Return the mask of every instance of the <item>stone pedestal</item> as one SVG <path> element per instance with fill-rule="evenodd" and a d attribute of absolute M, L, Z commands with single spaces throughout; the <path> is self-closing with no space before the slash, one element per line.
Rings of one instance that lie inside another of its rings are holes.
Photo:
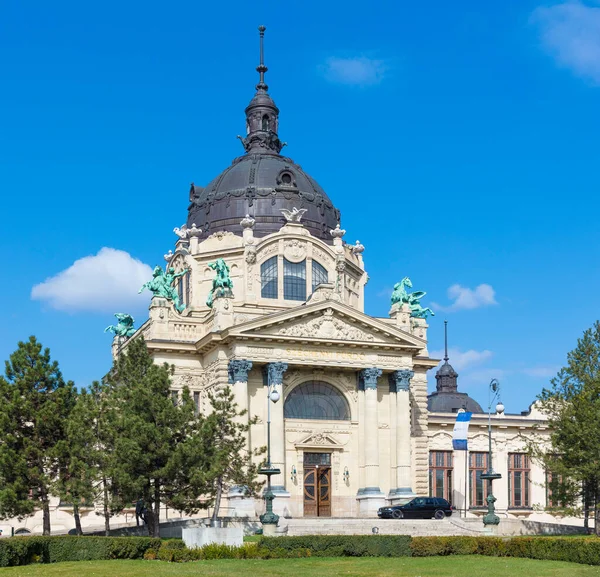
<path fill-rule="evenodd" d="M 212 307 L 214 316 L 212 332 L 219 332 L 233 326 L 234 318 L 234 311 L 232 298 L 228 296 L 215 296 Z"/>
<path fill-rule="evenodd" d="M 409 304 L 405 304 L 401 305 L 397 303 L 391 306 L 392 307 L 389 313 L 389 316 L 396 321 L 397 327 L 409 333 L 411 332 L 411 319 L 410 315 L 411 313 Z"/>
<path fill-rule="evenodd" d="M 243 545 L 243 527 L 234 527 L 218 528 L 214 527 L 182 528 L 182 538 L 187 548 L 200 548 L 206 545 L 213 544 L 221 544 L 238 547 Z"/>
<path fill-rule="evenodd" d="M 263 535 L 271 537 L 276 535 L 276 533 L 277 525 L 271 524 L 267 524 L 263 525 Z"/>
<path fill-rule="evenodd" d="M 377 512 L 380 507 L 384 507 L 388 504 L 384 494 L 378 490 L 369 491 L 368 489 L 364 489 L 362 495 L 359 490 L 359 493 L 356 498 L 359 504 L 358 511 L 359 517 L 377 517 Z"/>

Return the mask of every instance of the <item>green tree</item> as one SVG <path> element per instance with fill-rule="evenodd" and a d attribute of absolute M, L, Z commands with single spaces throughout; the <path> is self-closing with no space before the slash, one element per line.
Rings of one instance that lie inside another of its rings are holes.
<path fill-rule="evenodd" d="M 549 388 L 545 388 L 538 397 L 540 408 L 547 416 L 550 434 L 549 445 L 532 442 L 529 448 L 533 456 L 542 462 L 551 477 L 550 485 L 553 501 L 566 514 L 572 514 L 580 510 L 581 499 L 586 506 L 589 494 L 595 504 L 595 530 L 600 536 L 600 323 L 598 320 L 592 328 L 585 331 L 582 338 L 578 339 L 576 348 L 567 354 L 567 365 L 560 370 Z"/>
<path fill-rule="evenodd" d="M 201 496 L 205 487 L 203 470 L 205 466 L 206 429 L 202 416 L 195 416 L 193 402 L 186 388 L 180 398 L 176 398 L 171 391 L 171 377 L 173 369 L 165 364 L 161 366 L 154 363 L 142 337 L 129 343 L 127 349 L 118 358 L 107 380 L 113 388 L 115 397 L 114 442 L 113 464 L 112 468 L 113 490 L 118 493 L 123 502 L 143 500 L 147 511 L 146 519 L 150 536 L 160 536 L 160 512 L 161 504 L 192 513 L 202 506 Z"/>
<path fill-rule="evenodd" d="M 6 363 L 5 376 L 0 378 L 0 484 L 0 515 L 5 518 L 14 516 L 21 518 L 32 514 L 40 503 L 43 511 L 43 535 L 49 535 L 51 530 L 49 502 L 51 489 L 60 469 L 60 447 L 66 436 L 66 423 L 75 400 L 75 389 L 73 383 L 64 381 L 57 362 L 51 360 L 49 348 L 42 351 L 42 346 L 33 335 L 27 342 L 19 342 L 17 349 Z"/>
<path fill-rule="evenodd" d="M 73 504 L 73 510 L 77 534 L 82 534 L 79 513 L 79 508 L 82 503 L 88 505 L 98 501 L 102 501 L 105 527 L 105 534 L 108 535 L 110 530 L 110 516 L 123 510 L 123 504 L 112 482 L 114 467 L 114 404 L 112 390 L 107 384 L 95 381 L 88 388 L 81 391 L 71 412 L 67 424 L 67 437 L 60 447 L 62 463 L 56 485 L 56 489 L 61 498 Z"/>
<path fill-rule="evenodd" d="M 248 421 L 246 410 L 239 411 L 230 387 L 227 386 L 208 396 L 213 410 L 207 418 L 209 430 L 210 444 L 209 468 L 207 472 L 208 494 L 214 504 L 212 520 L 217 520 L 219 514 L 221 501 L 224 491 L 235 486 L 242 488 L 250 495 L 255 495 L 263 483 L 257 480 L 258 467 L 255 463 L 257 457 L 266 452 L 264 447 L 249 451 L 248 447 L 247 436 L 250 426 L 258 422 L 256 417 Z"/>

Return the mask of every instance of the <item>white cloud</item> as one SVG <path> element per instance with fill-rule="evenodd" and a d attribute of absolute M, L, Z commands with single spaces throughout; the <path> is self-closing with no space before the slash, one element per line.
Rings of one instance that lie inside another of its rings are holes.
<path fill-rule="evenodd" d="M 543 378 L 548 379 L 554 377 L 559 372 L 560 367 L 556 366 L 540 366 L 536 367 L 524 368 L 522 372 L 527 375 L 532 377 Z"/>
<path fill-rule="evenodd" d="M 320 68 L 322 73 L 328 81 L 341 84 L 361 86 L 366 86 L 379 84 L 385 76 L 388 70 L 388 66 L 384 60 L 370 58 L 365 56 L 345 57 L 329 57 Z"/>
<path fill-rule="evenodd" d="M 575 0 L 551 6 L 539 6 L 532 14 L 531 21 L 539 27 L 543 47 L 552 55 L 559 66 L 569 69 L 577 75 L 591 80 L 595 83 L 600 84 L 600 5 L 591 6 Z"/>
<path fill-rule="evenodd" d="M 472 289 L 462 286 L 458 284 L 454 284 L 447 289 L 448 298 L 455 301 L 450 306 L 445 307 L 436 303 L 431 303 L 434 307 L 444 311 L 453 311 L 478 308 L 498 304 L 495 298 L 495 292 L 492 286 L 488 284 L 481 284 Z"/>
<path fill-rule="evenodd" d="M 471 349 L 463 352 L 456 348 L 451 347 L 448 351 L 449 361 L 457 372 L 475 366 L 480 365 L 492 358 L 493 354 L 490 350 L 485 350 L 479 351 Z M 435 358 L 444 358 L 444 350 L 430 351 L 430 357 Z M 440 365 L 444 362 L 442 361 Z"/>
<path fill-rule="evenodd" d="M 149 293 L 138 295 L 139 290 L 143 283 L 150 279 L 152 275 L 151 267 L 134 258 L 128 252 L 105 247 L 95 255 L 87 256 L 77 260 L 68 268 L 32 288 L 31 299 L 47 302 L 53 308 L 69 312 L 87 311 L 104 312 L 127 312 L 127 308 L 139 308 L 149 301 Z"/>

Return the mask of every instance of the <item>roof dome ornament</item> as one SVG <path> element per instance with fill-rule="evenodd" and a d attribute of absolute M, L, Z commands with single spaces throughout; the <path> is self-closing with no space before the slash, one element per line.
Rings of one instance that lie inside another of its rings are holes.
<path fill-rule="evenodd" d="M 448 321 L 444 320 L 445 350 L 444 363 L 437 372 L 435 376 L 437 383 L 436 388 L 438 392 L 457 392 L 457 381 L 458 375 L 451 365 L 449 363 L 447 329 Z"/>
<path fill-rule="evenodd" d="M 257 92 L 246 109 L 246 124 L 247 134 L 245 138 L 238 135 L 247 153 L 267 153 L 278 154 L 286 144 L 281 142 L 278 137 L 278 120 L 279 110 L 268 93 L 268 86 L 265 82 L 264 76 L 268 69 L 264 62 L 264 34 L 266 27 L 262 25 L 258 27 L 260 38 L 260 64 L 256 69 L 259 73 L 259 81 L 256 87 Z"/>

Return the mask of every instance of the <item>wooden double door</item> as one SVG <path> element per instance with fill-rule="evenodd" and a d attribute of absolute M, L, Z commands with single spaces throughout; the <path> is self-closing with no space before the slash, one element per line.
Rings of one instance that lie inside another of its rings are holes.
<path fill-rule="evenodd" d="M 304 453 L 304 478 L 303 482 L 304 498 L 304 517 L 316 516 L 331 517 L 331 453 Z"/>

